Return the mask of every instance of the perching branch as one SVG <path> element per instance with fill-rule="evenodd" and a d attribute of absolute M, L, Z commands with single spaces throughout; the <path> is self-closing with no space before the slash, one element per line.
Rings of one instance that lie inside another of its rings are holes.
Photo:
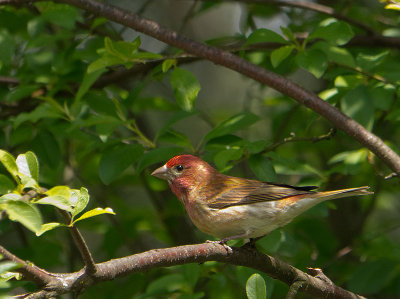
<path fill-rule="evenodd" d="M 137 272 L 143 272 L 154 268 L 165 267 L 190 263 L 203 263 L 207 261 L 216 261 L 234 265 L 249 267 L 260 271 L 291 286 L 295 283 L 297 290 L 316 297 L 331 298 L 364 298 L 325 281 L 308 274 L 280 260 L 264 254 L 248 246 L 243 246 L 239 248 L 225 246 L 218 243 L 204 243 L 199 244 L 152 250 L 118 259 L 114 259 L 103 263 L 96 264 L 97 271 L 94 275 L 90 275 L 83 269 L 74 273 L 49 273 L 39 268 L 32 274 L 38 272 L 45 277 L 41 280 L 47 282 L 41 290 L 26 297 L 27 298 L 48 298 L 67 293 L 80 293 L 95 284 L 104 281 L 108 281 Z M 24 269 L 19 271 L 31 274 L 33 273 Z M 25 279 L 34 281 L 31 275 Z M 3 255 L 8 259 L 11 254 Z M 2 253 L 6 250 L 0 247 Z M 25 262 L 25 267 L 33 267 L 28 266 Z"/>
<path fill-rule="evenodd" d="M 320 98 L 316 94 L 301 87 L 292 81 L 286 78 L 261 67 L 253 64 L 233 54 L 214 47 L 203 44 L 182 36 L 171 30 L 162 27 L 155 22 L 140 17 L 134 14 L 109 4 L 98 2 L 94 0 L 56 0 L 53 2 L 66 3 L 81 8 L 90 12 L 107 18 L 112 21 L 116 22 L 153 37 L 170 45 L 181 49 L 196 56 L 201 57 L 223 66 L 227 67 L 270 87 L 292 98 L 323 116 L 331 122 L 338 128 L 344 131 L 374 153 L 390 168 L 396 173 L 400 173 L 400 157 L 378 137 L 364 128 L 358 123 L 344 114 L 338 109 Z M 0 3 L 26 3 L 26 0 L 0 0 Z"/>

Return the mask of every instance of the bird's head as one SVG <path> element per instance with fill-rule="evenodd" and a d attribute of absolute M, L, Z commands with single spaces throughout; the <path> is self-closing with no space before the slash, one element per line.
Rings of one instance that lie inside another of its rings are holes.
<path fill-rule="evenodd" d="M 208 163 L 195 156 L 189 155 L 179 155 L 181 156 L 176 156 L 171 159 L 163 166 L 153 171 L 152 175 L 162 179 L 168 181 L 171 189 L 182 202 L 191 189 L 208 180 L 215 171 Z"/>

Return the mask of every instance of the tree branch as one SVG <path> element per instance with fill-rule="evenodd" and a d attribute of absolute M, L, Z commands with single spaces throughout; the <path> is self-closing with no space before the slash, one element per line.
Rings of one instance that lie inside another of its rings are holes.
<path fill-rule="evenodd" d="M 88 247 L 82 235 L 76 226 L 71 226 L 73 227 L 69 227 L 69 229 L 73 238 L 75 244 L 79 251 L 83 261 L 89 274 L 90 275 L 95 274 L 97 270 L 96 265 Z M 63 210 L 59 210 L 60 212 L 63 216 L 68 225 L 71 221 L 71 217 L 67 212 Z"/>
<path fill-rule="evenodd" d="M 6 259 L 14 262 L 22 266 L 14 271 L 23 275 L 25 280 L 31 281 L 35 283 L 40 287 L 44 286 L 50 283 L 52 279 L 51 278 L 48 272 L 36 266 L 31 263 L 24 261 L 18 257 L 7 251 L 4 247 L 0 245 L 0 254 Z"/>
<path fill-rule="evenodd" d="M 280 280 L 290 286 L 295 284 L 297 290 L 316 297 L 331 298 L 364 298 L 355 294 L 345 290 L 333 284 L 308 274 L 280 260 L 264 254 L 248 246 L 243 246 L 239 248 L 226 246 L 215 243 L 205 243 L 161 249 L 157 249 L 97 264 L 96 265 L 98 271 L 93 275 L 90 276 L 84 269 L 74 273 L 48 273 L 46 277 L 48 283 L 40 290 L 27 296 L 26 298 L 46 298 L 67 293 L 80 293 L 89 287 L 99 282 L 111 280 L 137 272 L 143 272 L 155 268 L 166 267 L 191 263 L 203 263 L 207 261 L 216 261 L 239 266 L 243 266 L 255 269 L 263 272 L 275 279 Z M 31 276 L 27 278 L 31 281 Z M 303 283 L 295 283 L 299 281 Z"/>

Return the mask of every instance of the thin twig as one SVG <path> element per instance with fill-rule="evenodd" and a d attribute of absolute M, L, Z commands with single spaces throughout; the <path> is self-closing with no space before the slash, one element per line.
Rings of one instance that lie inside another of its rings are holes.
<path fill-rule="evenodd" d="M 97 270 L 95 262 L 87 245 L 82 235 L 76 226 L 73 225 L 69 228 L 75 244 L 78 249 L 83 260 L 87 270 L 90 275 L 94 274 Z M 67 212 L 63 210 L 59 210 L 60 212 L 63 216 L 68 225 L 71 221 L 71 217 L 68 212 Z"/>
<path fill-rule="evenodd" d="M 261 153 L 266 153 L 274 150 L 280 146 L 287 143 L 292 142 L 304 141 L 308 141 L 313 143 L 318 142 L 324 140 L 328 140 L 332 138 L 336 133 L 336 129 L 332 128 L 328 133 L 322 135 L 309 137 L 300 137 L 292 136 L 285 138 L 282 140 L 275 143 L 270 146 L 266 147 Z"/>
<path fill-rule="evenodd" d="M 12 77 L 4 76 L 0 76 L 0 83 L 8 84 L 13 85 L 18 85 L 20 83 L 19 79 Z"/>

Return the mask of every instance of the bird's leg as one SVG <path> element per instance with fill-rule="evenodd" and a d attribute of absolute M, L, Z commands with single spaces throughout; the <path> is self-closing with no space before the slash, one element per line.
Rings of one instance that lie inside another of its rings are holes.
<path fill-rule="evenodd" d="M 254 238 L 251 238 L 250 237 L 249 242 L 248 242 L 243 246 L 247 246 L 250 247 L 255 248 L 255 243 L 259 240 L 266 236 L 268 234 L 264 235 Z"/>

